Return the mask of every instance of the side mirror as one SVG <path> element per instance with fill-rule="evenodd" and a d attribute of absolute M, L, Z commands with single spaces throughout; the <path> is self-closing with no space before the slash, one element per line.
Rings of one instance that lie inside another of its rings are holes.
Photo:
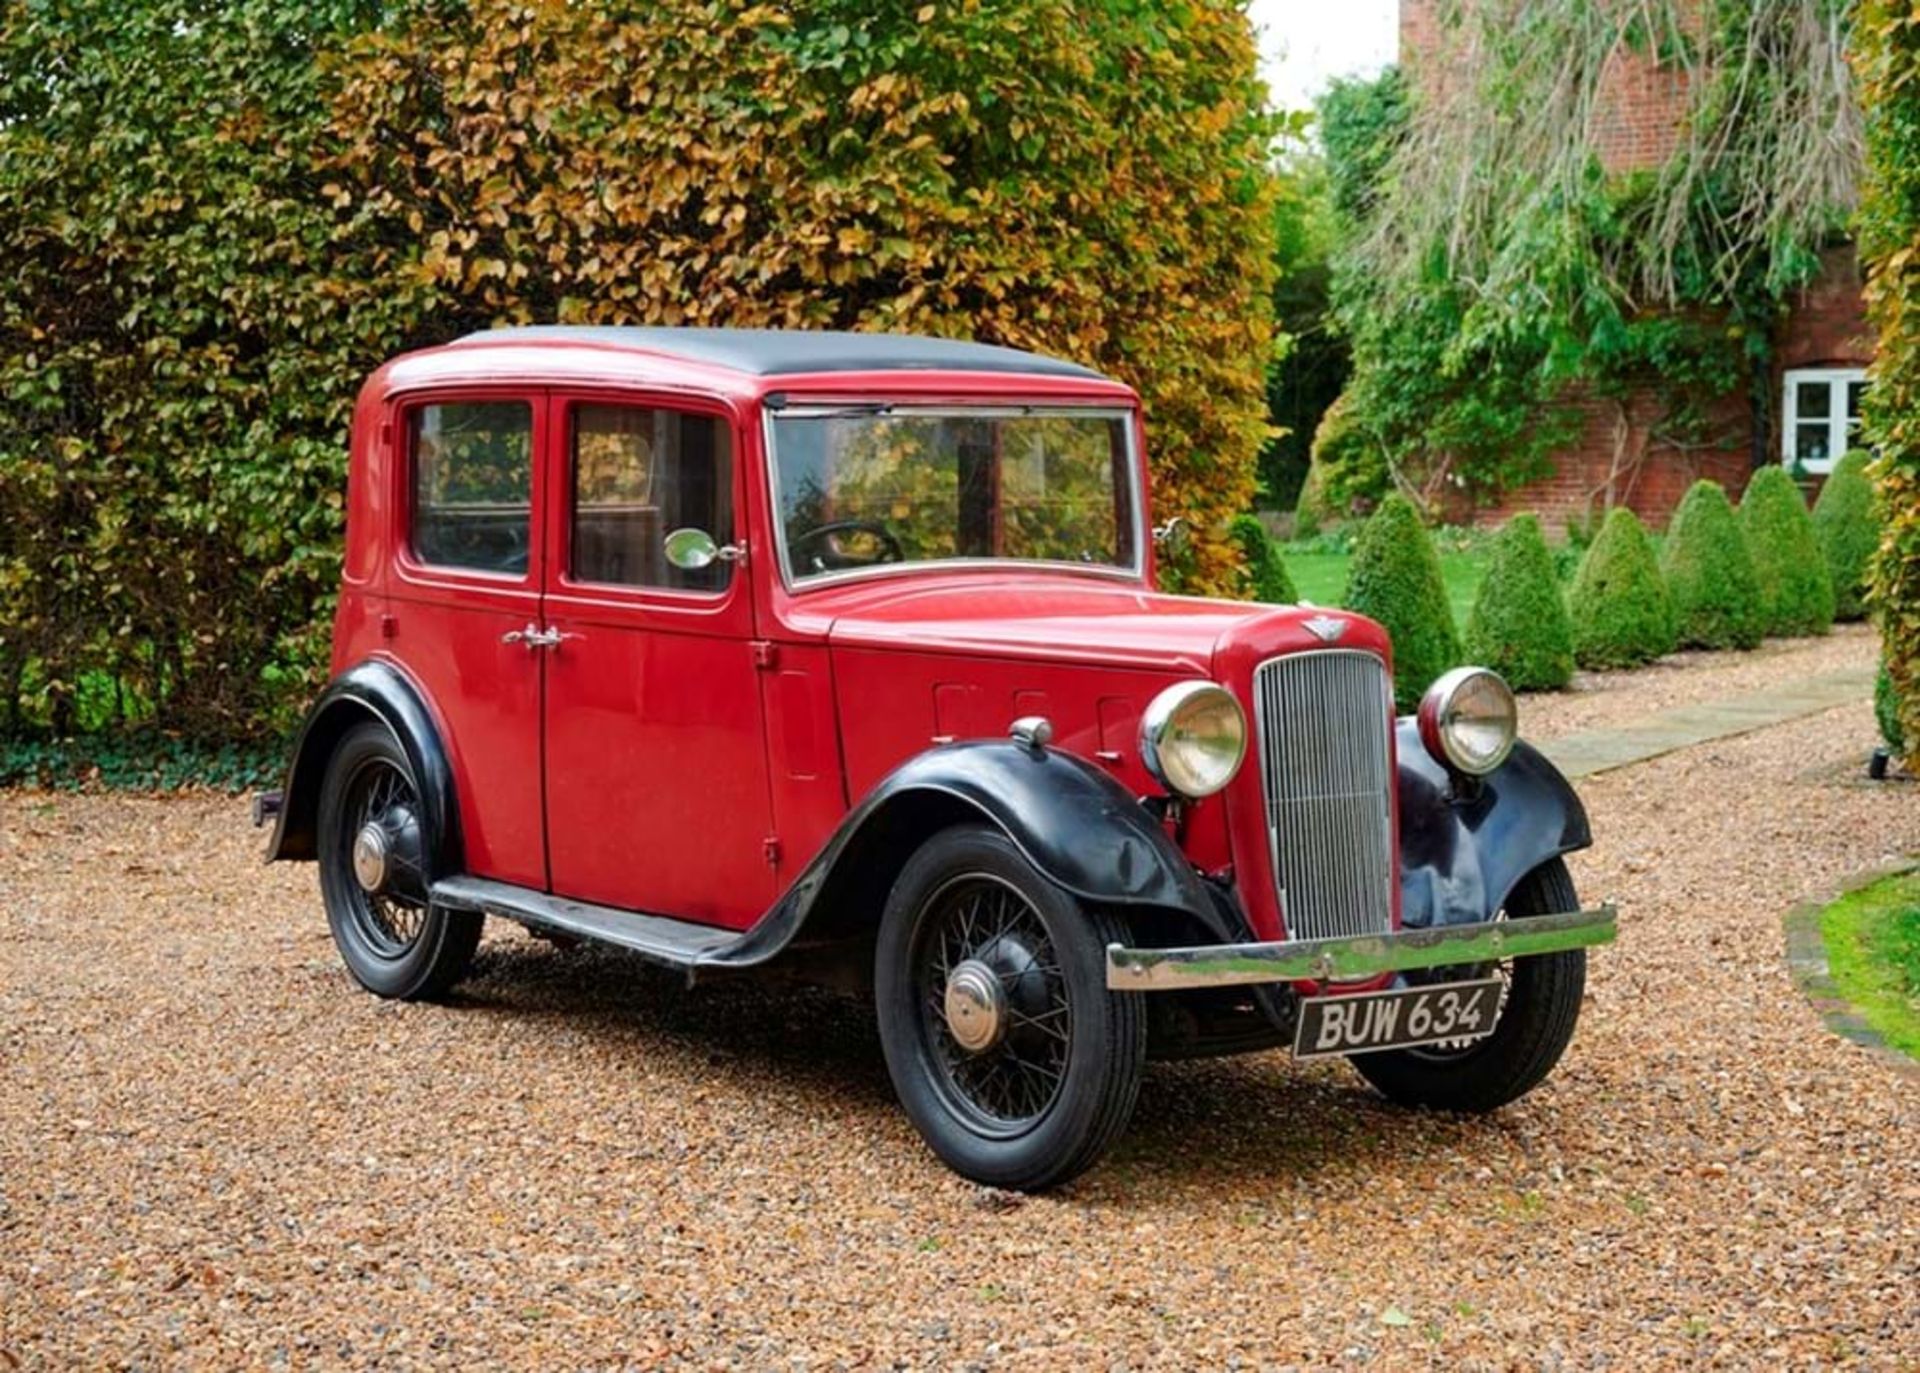
<path fill-rule="evenodd" d="M 1190 543 L 1190 523 L 1185 517 L 1176 515 L 1161 524 L 1153 526 L 1151 533 L 1157 550 L 1168 556 L 1178 558 L 1186 552 Z"/>
<path fill-rule="evenodd" d="M 720 550 L 714 539 L 707 531 L 694 527 L 684 527 L 672 531 L 665 538 L 663 548 L 665 560 L 675 568 L 686 571 L 697 571 L 707 568 L 720 557 Z"/>
<path fill-rule="evenodd" d="M 738 562 L 745 558 L 745 544 L 718 545 L 711 534 L 697 527 L 684 527 L 668 533 L 662 545 L 666 561 L 675 568 L 685 571 L 698 571 L 706 568 L 717 562 Z"/>

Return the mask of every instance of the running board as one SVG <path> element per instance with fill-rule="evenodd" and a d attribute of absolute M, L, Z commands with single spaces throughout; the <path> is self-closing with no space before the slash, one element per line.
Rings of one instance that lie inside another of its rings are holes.
<path fill-rule="evenodd" d="M 585 903 L 505 883 L 463 875 L 441 879 L 431 885 L 431 902 L 448 908 L 475 911 L 620 947 L 660 966 L 686 973 L 690 981 L 697 964 L 720 961 L 715 955 L 742 940 L 738 931 Z"/>

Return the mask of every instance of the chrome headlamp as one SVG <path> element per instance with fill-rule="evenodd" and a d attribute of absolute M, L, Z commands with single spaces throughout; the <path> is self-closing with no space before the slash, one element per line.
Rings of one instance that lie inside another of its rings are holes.
<path fill-rule="evenodd" d="M 1172 792 L 1188 800 L 1197 800 L 1220 791 L 1235 777 L 1246 752 L 1247 724 L 1239 703 L 1230 692 L 1210 681 L 1187 681 L 1167 688 L 1155 697 L 1142 717 L 1141 756 L 1149 772 Z"/>
<path fill-rule="evenodd" d="M 1494 771 L 1505 761 L 1517 737 L 1517 707 L 1513 693 L 1504 680 L 1489 669 L 1469 666 L 1450 670 L 1433 683 L 1419 705 L 1417 720 L 1420 737 L 1427 751 L 1444 766 L 1456 772 L 1478 777 Z"/>

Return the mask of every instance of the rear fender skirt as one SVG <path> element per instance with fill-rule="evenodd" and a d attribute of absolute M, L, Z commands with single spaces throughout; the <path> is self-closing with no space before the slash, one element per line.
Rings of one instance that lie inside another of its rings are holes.
<path fill-rule="evenodd" d="M 1397 728 L 1402 924 L 1408 928 L 1474 923 L 1492 919 L 1525 873 L 1550 859 L 1592 845 L 1585 809 L 1563 775 L 1536 749 L 1518 741 L 1503 766 L 1481 779 L 1456 779 L 1424 749 L 1413 719 L 1402 719 Z"/>
<path fill-rule="evenodd" d="M 808 936 L 850 934 L 878 919 L 880 892 L 867 891 L 865 902 L 847 902 L 867 869 L 896 870 L 908 851 L 936 828 L 970 819 L 997 827 L 1045 877 L 1083 901 L 1101 905 L 1179 911 L 1225 940 L 1235 937 L 1222 915 L 1221 902 L 1140 799 L 1107 774 L 1073 754 L 998 740 L 948 744 L 918 755 L 884 778 L 851 814 L 783 896 L 736 946 L 702 961 L 706 965 L 751 966 L 774 956 L 808 926 Z"/>
<path fill-rule="evenodd" d="M 327 765 L 337 741 L 354 725 L 370 719 L 386 725 L 409 759 L 420 794 L 431 879 L 459 873 L 461 857 L 452 769 L 432 715 L 419 691 L 398 669 L 382 661 L 368 660 L 333 679 L 309 711 L 290 759 L 284 786 L 284 799 L 267 853 L 267 862 L 316 858 L 318 800 Z"/>

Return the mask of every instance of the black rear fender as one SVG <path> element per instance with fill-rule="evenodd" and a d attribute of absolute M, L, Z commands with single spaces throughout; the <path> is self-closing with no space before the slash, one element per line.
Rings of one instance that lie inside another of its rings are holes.
<path fill-rule="evenodd" d="M 293 751 L 285 779 L 282 805 L 267 853 L 267 861 L 311 860 L 316 857 L 319 796 L 329 759 L 341 738 L 355 725 L 371 720 L 384 725 L 407 755 L 420 793 L 431 879 L 461 871 L 457 808 L 451 766 L 433 717 L 415 686 L 388 663 L 368 660 L 331 681 L 310 710 Z"/>

